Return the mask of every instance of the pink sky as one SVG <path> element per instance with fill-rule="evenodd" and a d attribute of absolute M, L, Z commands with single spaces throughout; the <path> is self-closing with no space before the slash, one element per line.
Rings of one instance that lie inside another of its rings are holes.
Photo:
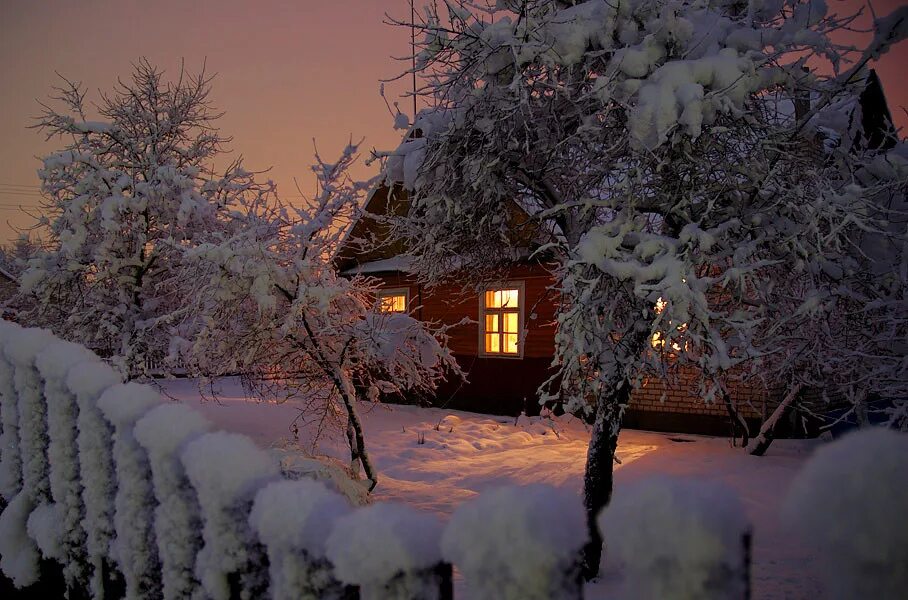
<path fill-rule="evenodd" d="M 38 110 L 37 100 L 46 98 L 55 82 L 55 71 L 86 84 L 90 91 L 111 89 L 118 76 L 128 76 L 133 61 L 143 56 L 174 74 L 183 58 L 193 72 L 207 59 L 208 71 L 217 73 L 212 96 L 217 107 L 226 113 L 221 122 L 222 133 L 233 136 L 232 148 L 246 158 L 247 168 L 270 169 L 284 198 L 298 196 L 293 181 L 296 177 L 307 194 L 314 184 L 309 173 L 315 139 L 324 158 L 331 160 L 351 137 L 366 139 L 364 149 L 394 147 L 399 135 L 379 93 L 379 80 L 397 76 L 405 66 L 391 57 L 406 55 L 409 49 L 409 31 L 383 24 L 385 12 L 398 17 L 409 16 L 408 0 L 259 0 L 135 1 L 84 0 L 77 2 L 0 0 L 0 175 L 0 242 L 16 235 L 10 226 L 23 227 L 32 221 L 16 207 L 37 204 L 36 189 L 37 184 L 35 157 L 53 150 L 36 131 L 25 128 Z M 899 107 L 908 105 L 908 44 L 903 44 L 876 65 L 898 124 L 908 126 L 908 118 Z M 899 0 L 874 1 L 877 12 L 884 15 L 900 4 Z M 393 101 L 407 86 L 397 83 L 387 86 L 387 96 Z M 857 3 L 831 1 L 830 5 L 839 13 Z M 402 99 L 401 108 L 408 113 L 411 103 Z"/>

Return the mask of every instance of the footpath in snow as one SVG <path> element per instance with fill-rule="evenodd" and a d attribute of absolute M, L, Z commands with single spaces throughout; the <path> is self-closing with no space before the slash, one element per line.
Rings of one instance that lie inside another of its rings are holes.
<path fill-rule="evenodd" d="M 458 505 L 483 491 L 497 486 L 544 483 L 580 493 L 589 433 L 583 423 L 575 418 L 503 417 L 432 408 L 378 404 L 363 414 L 367 446 L 379 472 L 380 482 L 372 497 L 377 501 L 397 500 L 448 519 Z M 778 511 L 791 482 L 819 440 L 776 440 L 766 457 L 752 457 L 723 438 L 626 430 L 621 433 L 616 470 L 616 493 L 632 482 L 655 475 L 670 475 L 723 483 L 738 492 L 754 528 L 753 570 L 754 598 L 819 598 L 822 594 L 814 572 L 812 553 L 783 526 Z M 279 404 L 247 399 L 235 380 L 219 380 L 216 398 L 203 400 L 194 381 L 180 380 L 163 383 L 166 394 L 195 406 L 219 428 L 250 435 L 262 447 L 296 445 L 309 448 L 311 432 L 304 428 L 294 433 L 292 425 L 300 409 L 292 402 Z M 340 433 L 321 439 L 318 452 L 346 461 L 348 456 Z M 609 597 L 610 580 L 620 575 L 606 560 L 602 581 L 590 585 L 588 598 Z"/>

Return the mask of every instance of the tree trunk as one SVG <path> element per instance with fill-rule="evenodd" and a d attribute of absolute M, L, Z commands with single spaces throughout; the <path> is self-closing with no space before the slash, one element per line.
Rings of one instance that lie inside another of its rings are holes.
<path fill-rule="evenodd" d="M 355 405 L 356 397 L 355 388 L 346 376 L 338 369 L 334 369 L 332 376 L 343 401 L 348 417 L 348 440 L 350 444 L 352 461 L 358 459 L 363 468 L 365 475 L 371 483 L 368 491 L 372 492 L 377 485 L 378 479 L 366 450 L 362 425 Z"/>
<path fill-rule="evenodd" d="M 769 417 L 763 424 L 758 435 L 753 441 L 753 447 L 747 449 L 751 455 L 758 456 L 763 456 L 768 449 L 774 438 L 774 429 L 778 422 L 782 420 L 794 404 L 798 396 L 801 389 L 801 384 L 796 384 L 791 388 L 786 396 Z"/>
<path fill-rule="evenodd" d="M 601 399 L 597 407 L 588 450 L 584 478 L 584 503 L 586 514 L 589 540 L 583 549 L 581 560 L 583 576 L 588 580 L 598 575 L 601 558 L 603 541 L 596 522 L 599 513 L 610 501 L 613 488 L 613 473 L 614 461 L 623 412 L 630 395 L 630 383 L 624 380 L 619 390 L 612 390 L 608 397 Z"/>
<path fill-rule="evenodd" d="M 740 428 L 742 440 L 741 446 L 745 448 L 749 445 L 749 429 L 746 420 L 741 416 L 727 391 L 723 390 L 721 394 L 732 424 L 732 437 L 733 445 L 736 445 L 737 433 Z"/>
<path fill-rule="evenodd" d="M 359 479 L 360 465 L 361 467 L 359 448 L 356 439 L 356 431 L 349 417 L 346 432 L 348 444 L 350 452 L 350 471 L 354 478 Z"/>

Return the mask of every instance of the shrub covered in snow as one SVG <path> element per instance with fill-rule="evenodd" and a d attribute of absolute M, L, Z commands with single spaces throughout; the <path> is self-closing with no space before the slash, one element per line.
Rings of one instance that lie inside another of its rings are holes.
<path fill-rule="evenodd" d="M 794 482 L 787 498 L 785 510 L 787 520 L 817 547 L 825 567 L 824 578 L 830 598 L 870 598 L 887 599 L 904 598 L 908 585 L 908 529 L 905 525 L 905 510 L 908 505 L 908 435 L 884 429 L 870 429 L 854 433 L 817 451 Z"/>
<path fill-rule="evenodd" d="M 77 426 L 77 443 L 79 455 L 79 472 L 82 485 L 82 499 L 85 509 L 83 525 L 86 532 L 86 546 L 89 560 L 93 567 L 90 586 L 93 595 L 100 598 L 103 594 L 105 573 L 112 573 L 111 563 L 112 555 L 110 547 L 114 534 L 113 516 L 116 484 L 113 456 L 113 428 L 106 420 L 97 405 L 97 400 L 107 388 L 119 384 L 121 380 L 120 375 L 108 365 L 98 362 L 79 365 L 78 369 L 71 369 L 67 376 L 67 386 L 75 396 L 78 407 Z"/>
<path fill-rule="evenodd" d="M 579 553 L 587 538 L 583 509 L 580 499 L 573 494 L 543 484 L 524 487 L 506 487 L 486 492 L 457 509 L 447 527 L 442 538 L 443 557 L 460 568 L 476 599 L 518 599 L 579 598 L 581 593 L 577 560 Z"/>
<path fill-rule="evenodd" d="M 744 535 L 748 528 L 741 504 L 733 492 L 723 486 L 709 482 L 655 477 L 619 491 L 598 520 L 605 539 L 606 548 L 625 565 L 627 597 L 642 599 L 739 599 L 743 593 L 742 552 Z"/>
<path fill-rule="evenodd" d="M 257 493 L 249 519 L 252 527 L 268 550 L 270 581 L 269 595 L 275 600 L 293 600 L 301 598 L 314 598 L 327 599 L 344 597 L 344 586 L 334 578 L 332 567 L 325 557 L 326 541 L 337 519 L 350 512 L 350 507 L 345 497 L 327 489 L 322 483 L 306 479 L 295 481 L 281 481 L 272 483 Z"/>
<path fill-rule="evenodd" d="M 51 495 L 56 507 L 52 514 L 55 518 L 49 522 L 52 531 L 57 533 L 59 547 L 57 557 L 64 566 L 63 573 L 69 588 L 87 589 L 90 572 L 85 544 L 86 535 L 82 522 L 85 515 L 81 492 L 77 438 L 77 419 L 78 409 L 75 396 L 67 387 L 66 376 L 70 370 L 86 363 L 95 363 L 100 360 L 84 346 L 58 340 L 46 348 L 36 358 L 36 365 L 44 381 L 44 394 L 47 404 L 47 418 L 49 439 L 48 456 Z"/>
<path fill-rule="evenodd" d="M 326 456 L 314 456 L 307 452 L 303 451 L 295 444 L 287 444 L 282 447 L 273 447 L 269 450 L 279 459 L 283 478 L 291 480 L 298 480 L 302 479 L 319 481 L 330 490 L 339 493 L 353 506 L 364 506 L 371 502 L 367 486 L 362 481 L 352 478 L 348 466 L 338 459 Z"/>
<path fill-rule="evenodd" d="M 183 404 L 168 404 L 154 408 L 138 421 L 134 429 L 135 438 L 146 451 L 149 459 L 157 504 L 154 513 L 154 532 L 162 567 L 162 590 L 165 599 L 187 598 L 198 592 L 199 583 L 194 574 L 195 557 L 202 547 L 201 518 L 198 502 L 179 457 L 179 452 L 186 443 L 211 429 L 210 423 L 195 410 Z"/>
<path fill-rule="evenodd" d="M 155 503 L 150 466 L 146 452 L 137 442 L 133 433 L 133 427 L 138 419 L 161 401 L 158 393 L 148 386 L 134 383 L 110 386 L 98 400 L 98 407 L 114 430 L 113 454 L 116 474 L 116 493 L 114 499 L 114 525 L 115 537 L 112 545 L 113 555 L 125 579 L 127 599 L 155 597 L 161 594 L 160 563 L 157 548 L 154 542 L 153 515 Z"/>
<path fill-rule="evenodd" d="M 277 463 L 268 453 L 257 447 L 247 436 L 223 432 L 205 434 L 188 444 L 181 454 L 181 459 L 189 479 L 196 491 L 202 514 L 204 545 L 197 558 L 195 572 L 206 594 L 217 600 L 227 600 L 232 597 L 253 598 L 263 596 L 268 583 L 260 567 L 265 561 L 265 551 L 254 535 L 247 519 L 255 491 L 268 480 L 278 478 L 280 473 Z"/>
<path fill-rule="evenodd" d="M 440 587 L 433 570 L 441 561 L 439 542 L 442 525 L 433 517 L 401 504 L 384 503 L 362 508 L 338 521 L 326 543 L 327 556 L 334 565 L 338 578 L 347 583 L 360 586 L 361 597 L 365 600 L 389 598 L 436 598 Z"/>

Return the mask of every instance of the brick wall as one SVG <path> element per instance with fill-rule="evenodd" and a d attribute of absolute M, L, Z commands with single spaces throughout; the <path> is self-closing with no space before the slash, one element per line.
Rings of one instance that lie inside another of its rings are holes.
<path fill-rule="evenodd" d="M 699 392 L 697 383 L 693 373 L 693 367 L 688 367 L 678 376 L 676 381 L 668 381 L 662 377 L 654 376 L 644 378 L 641 386 L 632 393 L 629 409 L 646 412 L 668 412 L 684 414 L 710 415 L 725 417 L 728 413 L 721 397 L 717 397 L 711 402 L 705 402 Z M 738 384 L 730 387 L 729 391 L 733 402 L 744 418 L 760 418 L 764 412 L 771 409 L 777 401 L 774 394 L 769 391 L 753 385 Z"/>

